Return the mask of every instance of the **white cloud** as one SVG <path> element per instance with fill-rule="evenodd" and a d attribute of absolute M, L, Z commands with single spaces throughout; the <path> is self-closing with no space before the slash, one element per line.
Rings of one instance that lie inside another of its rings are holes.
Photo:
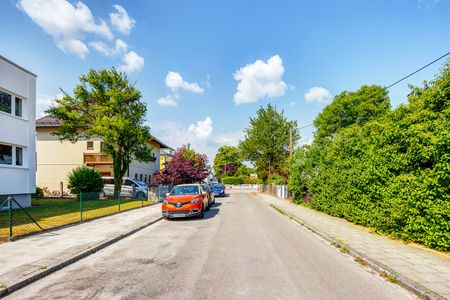
<path fill-rule="evenodd" d="M 435 5 L 441 1 L 439 0 L 418 0 L 417 2 L 419 7 L 424 8 L 429 8 Z"/>
<path fill-rule="evenodd" d="M 59 93 L 55 96 L 48 95 L 46 94 L 42 94 L 38 93 L 36 99 L 36 117 L 38 118 L 42 117 L 46 115 L 45 111 L 49 108 L 55 103 L 54 99 L 58 99 L 63 97 L 63 93 Z"/>
<path fill-rule="evenodd" d="M 174 92 L 178 91 L 180 89 L 195 93 L 203 93 L 204 89 L 200 87 L 197 83 L 191 83 L 184 81 L 182 77 L 179 73 L 171 71 L 169 71 L 166 77 L 165 81 L 167 86 Z"/>
<path fill-rule="evenodd" d="M 213 130 L 212 123 L 212 119 L 208 116 L 202 121 L 197 121 L 196 124 L 191 124 L 188 128 L 188 132 L 193 133 L 197 138 L 201 139 L 205 139 L 211 136 Z"/>
<path fill-rule="evenodd" d="M 333 96 L 332 95 L 328 90 L 322 87 L 312 87 L 306 92 L 304 96 L 306 101 L 309 103 L 316 102 L 321 103 L 331 101 Z"/>
<path fill-rule="evenodd" d="M 80 40 L 76 39 L 66 39 L 62 40 L 56 41 L 56 44 L 59 49 L 66 53 L 78 55 L 80 58 L 84 58 L 89 52 L 89 50 L 87 47 L 85 43 Z"/>
<path fill-rule="evenodd" d="M 203 120 L 198 121 L 186 127 L 176 122 L 170 121 L 158 122 L 158 124 L 151 124 L 152 133 L 172 147 L 177 148 L 183 145 L 190 144 L 195 151 L 206 154 L 208 157 L 211 165 L 218 148 L 223 145 L 230 145 L 237 146 L 240 139 L 242 139 L 244 135 L 242 131 L 222 133 L 214 133 L 213 121 L 209 116 Z M 195 131 L 200 132 L 200 134 L 196 134 Z"/>
<path fill-rule="evenodd" d="M 158 102 L 159 105 L 164 106 L 177 106 L 178 104 L 176 100 L 169 95 L 169 96 L 159 98 L 157 102 Z"/>
<path fill-rule="evenodd" d="M 116 9 L 116 12 L 112 13 L 109 14 L 110 20 L 111 23 L 114 28 L 121 33 L 127 35 L 130 33 L 136 22 L 135 20 L 130 17 L 125 9 L 121 6 L 116 4 L 112 6 Z"/>
<path fill-rule="evenodd" d="M 112 39 L 113 35 L 110 30 L 107 24 L 104 20 L 100 19 L 96 21 L 89 7 L 80 1 L 73 4 L 66 0 L 19 0 L 17 3 L 18 8 L 25 12 L 29 17 L 47 33 L 52 36 L 57 46 L 64 52 L 77 55 L 82 58 L 89 52 L 83 40 L 87 33 L 96 35 L 108 39 Z"/>
<path fill-rule="evenodd" d="M 110 47 L 105 43 L 101 41 L 93 41 L 89 43 L 89 46 L 94 49 L 101 54 L 108 57 L 110 56 L 114 56 L 119 55 L 125 53 L 128 49 L 128 44 L 121 39 L 119 38 L 120 39 L 116 39 L 114 48 Z"/>
<path fill-rule="evenodd" d="M 140 71 L 144 66 L 144 58 L 140 56 L 135 52 L 133 51 L 128 51 L 124 56 L 122 60 L 122 64 L 119 66 L 119 70 L 129 74 L 135 72 Z"/>
<path fill-rule="evenodd" d="M 275 55 L 268 59 L 267 63 L 261 60 L 257 60 L 255 63 L 246 65 L 247 66 L 241 68 L 233 74 L 234 79 L 238 81 L 237 91 L 234 96 L 234 102 L 237 104 L 257 102 L 259 98 L 274 97 L 278 97 L 283 96 L 288 88 L 288 86 L 282 79 L 284 72 L 283 62 L 279 55 Z"/>

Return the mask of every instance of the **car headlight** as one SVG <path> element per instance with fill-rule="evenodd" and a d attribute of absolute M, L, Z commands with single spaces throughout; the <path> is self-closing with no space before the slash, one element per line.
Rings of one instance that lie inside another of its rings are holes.
<path fill-rule="evenodd" d="M 189 202 L 192 204 L 198 203 L 200 200 L 200 198 L 197 198 L 192 200 Z"/>
<path fill-rule="evenodd" d="M 167 205 L 168 203 L 168 202 L 165 198 L 163 201 L 163 204 Z"/>

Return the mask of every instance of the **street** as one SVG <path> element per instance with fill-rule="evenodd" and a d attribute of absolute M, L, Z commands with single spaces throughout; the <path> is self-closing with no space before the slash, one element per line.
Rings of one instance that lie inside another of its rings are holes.
<path fill-rule="evenodd" d="M 411 299 L 415 297 L 397 285 L 390 283 L 374 272 L 357 264 L 349 255 L 344 254 L 314 234 L 282 215 L 247 191 L 232 191 L 228 197 L 216 199 L 216 203 L 203 219 L 163 220 L 121 241 L 10 295 L 6 299 L 114 299 L 118 298 L 139 299 Z"/>

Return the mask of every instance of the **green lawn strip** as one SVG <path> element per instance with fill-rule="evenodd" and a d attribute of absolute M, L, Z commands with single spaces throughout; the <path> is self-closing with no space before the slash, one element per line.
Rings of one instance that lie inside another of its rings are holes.
<path fill-rule="evenodd" d="M 42 228 L 47 229 L 78 222 L 80 221 L 80 203 L 77 199 L 71 198 L 45 198 L 33 200 L 32 206 L 26 209 L 29 214 L 35 219 Z M 111 200 L 92 200 L 83 202 L 83 220 L 87 220 L 112 214 L 118 212 L 118 202 L 115 198 Z M 13 212 L 13 236 L 18 236 L 40 231 L 39 227 L 20 209 L 15 209 Z M 123 211 L 153 204 L 145 200 L 130 199 L 126 200 L 121 200 L 120 210 Z M 0 214 L 0 237 L 4 238 L 9 236 L 8 212 L 3 210 Z"/>

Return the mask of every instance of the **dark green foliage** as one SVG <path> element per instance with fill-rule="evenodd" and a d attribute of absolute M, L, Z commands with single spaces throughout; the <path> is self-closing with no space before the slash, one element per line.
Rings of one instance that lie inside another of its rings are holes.
<path fill-rule="evenodd" d="M 289 130 L 292 129 L 293 145 L 297 143 L 300 138 L 299 131 L 296 121 L 289 121 L 284 115 L 284 111 L 278 112 L 275 106 L 269 105 L 265 108 L 261 106 L 257 112 L 257 116 L 250 119 L 250 125 L 244 130 L 245 136 L 244 140 L 240 142 L 239 147 L 243 155 L 245 160 L 252 162 L 255 167 L 259 178 L 266 182 L 268 178 L 274 174 L 278 174 L 287 179 L 287 170 L 289 155 Z"/>
<path fill-rule="evenodd" d="M 243 184 L 244 182 L 243 178 L 239 177 L 222 177 L 221 182 L 224 184 Z"/>
<path fill-rule="evenodd" d="M 339 217 L 343 217 L 355 223 L 371 227 L 383 233 L 391 234 L 405 240 L 415 241 L 440 250 L 450 250 L 450 71 L 448 63 L 440 75 L 434 81 L 425 84 L 423 88 L 413 87 L 408 99 L 408 104 L 402 105 L 394 110 L 372 116 L 362 124 L 356 122 L 337 129 L 333 137 L 320 136 L 319 131 L 313 144 L 296 151 L 288 187 L 294 192 L 296 202 L 300 202 L 306 193 L 311 193 L 313 197 L 312 206 L 317 209 Z"/>
<path fill-rule="evenodd" d="M 32 194 L 32 198 L 38 199 L 43 197 L 44 195 L 43 189 L 39 187 L 36 187 L 36 190 L 34 194 Z"/>
<path fill-rule="evenodd" d="M 86 193 L 101 192 L 103 189 L 103 184 L 101 174 L 97 171 L 93 169 L 88 167 L 83 166 L 75 169 L 69 174 L 68 178 L 69 184 L 68 182 L 68 187 L 72 194 L 78 194 L 81 192 Z"/>
<path fill-rule="evenodd" d="M 61 125 L 55 133 L 61 140 L 68 140 L 75 142 L 80 139 L 94 137 L 101 138 L 106 145 L 105 151 L 112 156 L 115 190 L 116 195 L 120 194 L 122 179 L 128 169 L 130 162 L 134 159 L 144 162 L 154 161 L 155 157 L 151 151 L 149 144 L 151 136 L 149 127 L 144 123 L 147 110 L 146 105 L 141 99 L 141 93 L 128 79 L 125 74 L 113 69 L 91 70 L 85 75 L 80 76 L 79 81 L 73 91 L 73 97 L 63 91 L 64 97 L 55 100 L 56 104 L 47 111 L 50 115 L 59 119 Z"/>

